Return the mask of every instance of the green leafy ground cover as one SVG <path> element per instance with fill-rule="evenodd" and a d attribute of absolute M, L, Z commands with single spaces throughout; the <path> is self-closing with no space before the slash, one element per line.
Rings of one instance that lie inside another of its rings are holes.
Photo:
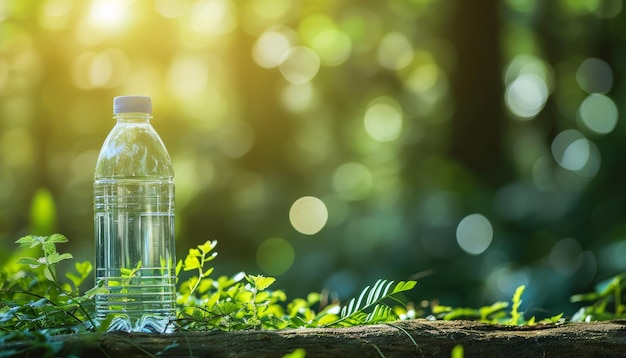
<path fill-rule="evenodd" d="M 571 296 L 572 302 L 588 303 L 568 320 L 562 314 L 538 320 L 534 317 L 527 318 L 520 309 L 524 286 L 518 287 L 510 302 L 501 301 L 479 308 L 452 307 L 436 304 L 429 305 L 430 312 L 416 309 L 406 298 L 406 293 L 416 287 L 417 281 L 392 281 L 381 279 L 363 289 L 360 294 L 343 305 L 339 302 L 327 302 L 327 298 L 318 293 L 310 293 L 304 298 L 289 299 L 283 290 L 272 288 L 276 278 L 239 273 L 232 276 L 212 276 L 214 270 L 210 264 L 216 257 L 216 241 L 209 241 L 191 249 L 185 259 L 178 262 L 176 273 L 179 279 L 185 271 L 188 279 L 178 281 L 177 298 L 177 318 L 170 323 L 179 331 L 235 330 L 357 326 L 423 317 L 442 320 L 469 319 L 493 324 L 516 325 L 557 324 L 569 321 L 609 320 L 626 317 L 624 298 L 625 276 L 619 275 L 599 284 L 594 292 Z M 31 253 L 6 264 L 0 272 L 0 345 L 15 341 L 27 340 L 33 343 L 26 349 L 43 349 L 53 355 L 60 347 L 48 339 L 53 335 L 94 331 L 104 331 L 108 328 L 105 322 L 98 327 L 94 322 L 94 295 L 104 290 L 96 286 L 82 293 L 79 289 L 94 268 L 90 262 L 74 262 L 73 270 L 58 278 L 56 267 L 61 261 L 74 259 L 70 253 L 58 253 L 57 245 L 67 242 L 67 237 L 57 234 L 48 236 L 26 236 L 16 241 L 25 253 Z M 0 356 L 9 356 L 26 352 L 4 350 Z"/>

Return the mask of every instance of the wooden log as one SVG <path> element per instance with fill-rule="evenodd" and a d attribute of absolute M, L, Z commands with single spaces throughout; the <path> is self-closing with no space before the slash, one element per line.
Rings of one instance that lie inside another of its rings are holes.
<path fill-rule="evenodd" d="M 179 332 L 167 335 L 114 332 L 56 336 L 52 338 L 55 342 L 63 342 L 59 356 L 75 355 L 82 357 L 143 357 L 152 356 L 175 357 L 255 357 L 281 357 L 300 348 L 306 352 L 306 357 L 340 357 L 344 358 L 383 357 L 450 357 L 452 349 L 457 345 L 462 345 L 466 357 L 626 357 L 626 320 L 582 323 L 570 323 L 559 325 L 509 326 L 492 325 L 471 321 L 433 321 L 418 319 L 385 324 L 344 328 L 315 328 L 274 331 L 243 331 Z"/>

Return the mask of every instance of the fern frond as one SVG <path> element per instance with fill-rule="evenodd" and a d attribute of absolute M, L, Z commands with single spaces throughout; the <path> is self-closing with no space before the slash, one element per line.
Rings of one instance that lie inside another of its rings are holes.
<path fill-rule="evenodd" d="M 390 281 L 379 279 L 374 285 L 365 287 L 358 297 L 351 299 L 347 305 L 342 307 L 340 311 L 340 318 L 326 325 L 327 326 L 333 326 L 338 325 L 349 326 L 381 322 L 392 320 L 398 318 L 393 309 L 382 301 L 389 298 L 394 299 L 393 295 L 402 292 L 410 290 L 416 285 L 416 281 L 405 281 L 398 282 L 394 287 L 394 281 Z"/>

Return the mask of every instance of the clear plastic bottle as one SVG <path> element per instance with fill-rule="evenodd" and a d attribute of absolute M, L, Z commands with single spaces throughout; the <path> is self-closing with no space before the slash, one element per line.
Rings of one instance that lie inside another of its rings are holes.
<path fill-rule="evenodd" d="M 94 216 L 96 247 L 96 284 L 106 289 L 95 297 L 97 325 L 107 322 L 110 330 L 169 333 L 173 330 L 172 321 L 175 317 L 175 249 L 174 226 L 174 177 L 170 157 L 160 137 L 150 123 L 151 116 L 151 97 L 137 96 L 121 96 L 114 99 L 114 117 L 117 122 L 107 137 L 99 154 L 94 177 Z"/>

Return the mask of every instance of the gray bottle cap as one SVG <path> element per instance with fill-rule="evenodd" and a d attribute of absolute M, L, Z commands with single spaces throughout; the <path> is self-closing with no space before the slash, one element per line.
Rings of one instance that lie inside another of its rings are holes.
<path fill-rule="evenodd" d="M 151 97 L 145 96 L 127 95 L 129 96 L 118 96 L 114 98 L 113 105 L 113 114 L 126 113 L 145 113 L 152 114 Z"/>

